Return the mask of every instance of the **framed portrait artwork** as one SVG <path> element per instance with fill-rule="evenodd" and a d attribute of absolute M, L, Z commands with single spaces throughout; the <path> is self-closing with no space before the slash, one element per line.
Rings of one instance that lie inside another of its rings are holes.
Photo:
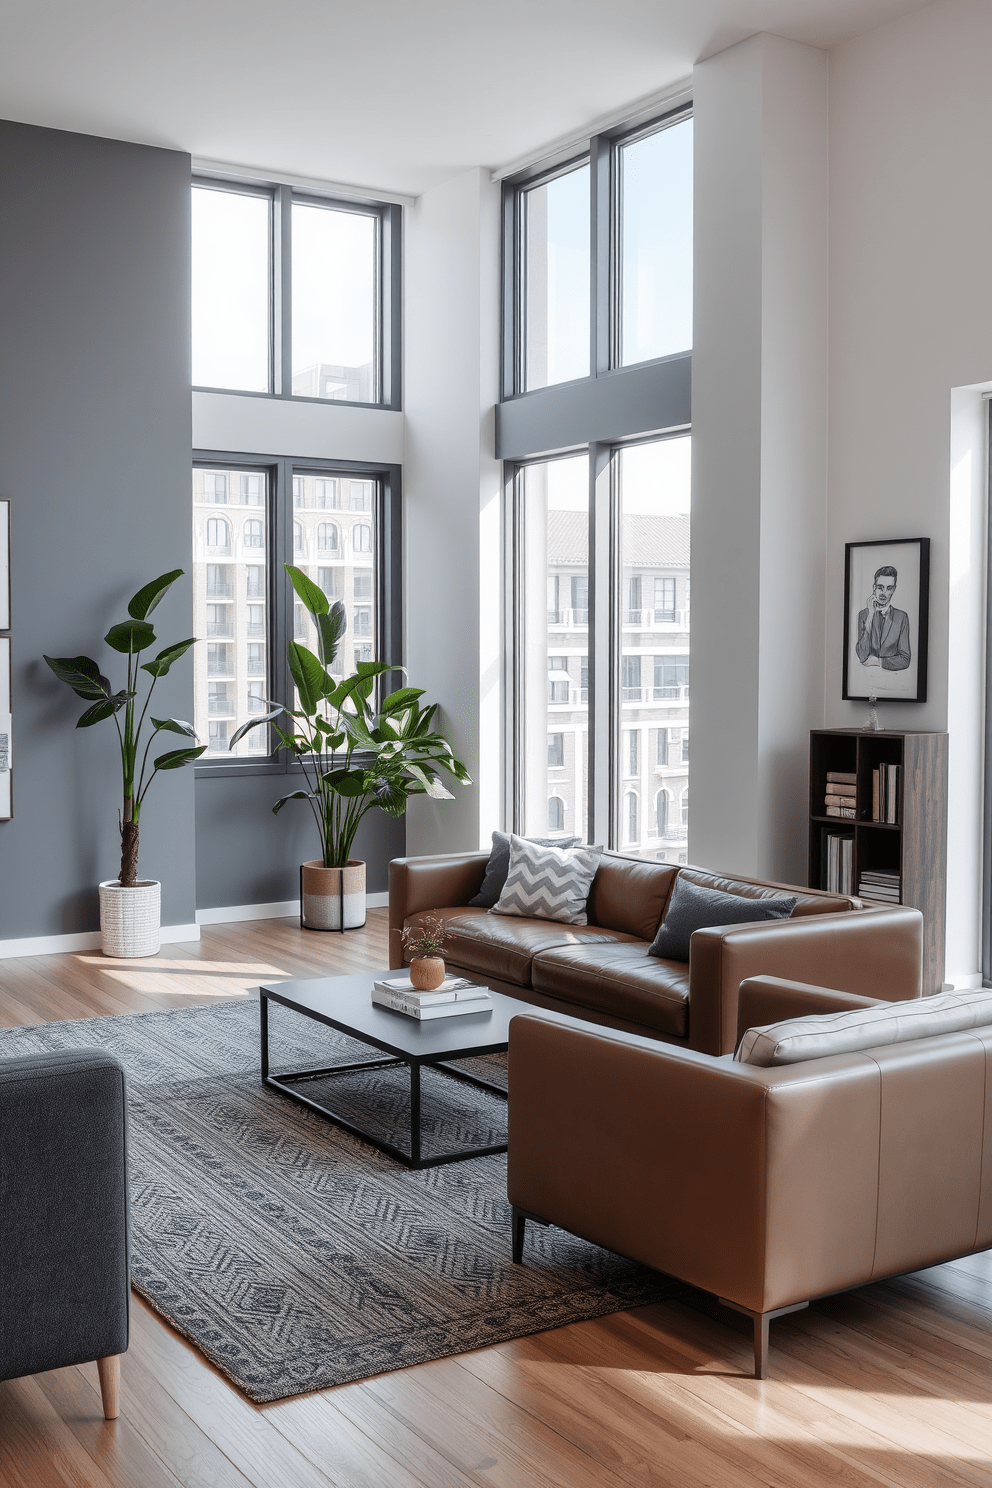
<path fill-rule="evenodd" d="M 929 538 L 850 543 L 846 544 L 844 622 L 843 699 L 862 700 L 870 699 L 926 702 L 927 694 Z"/>
<path fill-rule="evenodd" d="M 11 641 L 9 636 L 0 636 L 0 821 L 11 819 L 13 814 L 12 787 L 11 712 Z"/>

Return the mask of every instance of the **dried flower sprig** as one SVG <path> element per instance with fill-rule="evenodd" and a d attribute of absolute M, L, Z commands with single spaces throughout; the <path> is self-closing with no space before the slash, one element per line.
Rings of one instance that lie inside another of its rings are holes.
<path fill-rule="evenodd" d="M 447 924 L 439 915 L 425 915 L 418 924 L 406 927 L 402 933 L 402 941 L 405 948 L 410 952 L 413 958 L 441 956 L 451 933 Z"/>

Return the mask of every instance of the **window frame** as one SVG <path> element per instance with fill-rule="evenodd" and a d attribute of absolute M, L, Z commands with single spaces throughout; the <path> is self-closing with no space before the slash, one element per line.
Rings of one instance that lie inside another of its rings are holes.
<path fill-rule="evenodd" d="M 623 147 L 693 117 L 692 101 L 682 101 L 646 120 L 618 125 L 590 137 L 588 148 L 577 149 L 565 159 L 549 166 L 541 162 L 502 181 L 502 229 L 501 402 L 547 394 L 551 389 L 574 388 L 609 374 L 680 360 L 691 353 L 691 349 L 625 364 L 621 362 L 622 314 L 622 198 L 619 160 Z M 526 332 L 525 193 L 579 168 L 587 161 L 590 167 L 590 373 L 584 377 L 528 390 L 525 385 Z"/>
<path fill-rule="evenodd" d="M 402 597 L 401 466 L 393 464 L 251 454 L 241 452 L 195 449 L 191 467 L 264 472 L 268 479 L 268 509 L 264 551 L 267 556 L 266 592 L 256 600 L 265 605 L 266 633 L 261 639 L 266 647 L 265 695 L 289 700 L 293 684 L 288 664 L 287 645 L 293 634 L 295 594 L 283 565 L 295 561 L 292 536 L 296 510 L 293 503 L 293 476 L 306 474 L 370 480 L 379 484 L 380 497 L 365 518 L 373 528 L 373 550 L 378 554 L 376 596 L 370 603 L 375 608 L 374 625 L 382 655 L 394 663 L 398 670 L 384 674 L 379 683 L 382 692 L 401 685 L 404 648 Z M 277 746 L 267 756 L 203 756 L 193 768 L 197 778 L 266 774 L 303 773 L 290 752 Z M 355 638 L 346 631 L 345 644 L 350 646 Z"/>
<path fill-rule="evenodd" d="M 261 391 L 193 384 L 193 391 L 332 406 L 339 402 L 350 408 L 372 408 L 399 411 L 402 406 L 402 295 L 402 206 L 369 198 L 346 198 L 293 187 L 287 183 L 249 181 L 196 172 L 191 179 L 191 187 L 266 198 L 270 201 L 269 224 L 269 390 Z M 292 393 L 292 206 L 298 202 L 376 219 L 375 382 L 378 396 L 374 401 L 336 400 Z"/>

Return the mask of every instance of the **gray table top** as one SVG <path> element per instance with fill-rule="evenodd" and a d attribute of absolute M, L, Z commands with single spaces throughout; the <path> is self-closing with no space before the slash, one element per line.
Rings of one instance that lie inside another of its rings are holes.
<path fill-rule="evenodd" d="M 509 1021 L 517 1014 L 540 1012 L 531 1004 L 491 991 L 492 1009 L 424 1021 L 371 1003 L 372 982 L 399 973 L 385 969 L 374 969 L 362 974 L 306 980 L 293 980 L 261 986 L 259 993 L 388 1053 L 416 1063 L 502 1051 L 507 1048 Z"/>

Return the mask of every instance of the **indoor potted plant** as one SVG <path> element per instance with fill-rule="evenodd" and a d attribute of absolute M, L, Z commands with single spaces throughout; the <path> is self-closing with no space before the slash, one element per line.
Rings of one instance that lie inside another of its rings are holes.
<path fill-rule="evenodd" d="M 112 717 L 117 729 L 122 769 L 123 807 L 120 815 L 121 859 L 119 878 L 99 884 L 102 949 L 107 956 L 131 957 L 154 955 L 159 950 L 161 884 L 157 881 L 137 879 L 140 812 L 152 780 L 161 772 L 183 767 L 202 755 L 205 745 L 169 750 L 153 759 L 150 774 L 148 758 L 152 743 L 163 732 L 197 738 L 194 728 L 184 720 L 150 717 L 142 753 L 142 730 L 157 680 L 195 643 L 195 637 L 167 646 L 148 662 L 140 663 L 140 655 L 157 641 L 148 617 L 183 570 L 175 570 L 158 577 L 138 591 L 128 604 L 129 619 L 111 627 L 104 640 L 114 650 L 128 657 L 125 687 L 115 692 L 95 661 L 85 656 L 62 658 L 43 657 L 54 673 L 81 697 L 92 703 L 77 721 L 76 728 L 85 728 Z M 140 671 L 150 676 L 143 704 L 139 696 Z"/>
<path fill-rule="evenodd" d="M 466 768 L 454 755 L 448 742 L 430 726 L 438 705 L 419 706 L 424 690 L 405 686 L 388 694 L 375 709 L 373 694 L 378 676 L 401 669 L 384 662 L 358 662 L 356 672 L 337 683 L 329 673 L 346 627 L 346 610 L 340 599 L 332 605 L 323 591 L 298 568 L 287 564 L 286 569 L 295 591 L 312 616 L 318 638 L 318 655 L 297 641 L 288 643 L 288 661 L 299 704 L 295 708 L 273 703 L 265 715 L 254 718 L 233 734 L 231 749 L 249 729 L 271 722 L 279 741 L 297 759 L 307 786 L 283 797 L 272 806 L 275 814 L 291 799 L 308 801 L 321 843 L 322 857 L 301 865 L 301 923 L 309 929 L 346 929 L 364 925 L 366 864 L 351 855 L 359 823 L 375 807 L 394 817 L 404 816 L 410 796 L 424 793 L 436 799 L 454 799 L 439 778 L 442 770 L 463 782 L 471 781 Z M 284 715 L 285 728 L 274 722 Z"/>
<path fill-rule="evenodd" d="M 406 927 L 402 933 L 402 943 L 410 953 L 409 975 L 412 986 L 419 991 L 433 991 L 441 987 L 445 978 L 444 948 L 450 936 L 450 931 L 445 921 L 438 915 L 424 915 L 418 924 Z"/>

